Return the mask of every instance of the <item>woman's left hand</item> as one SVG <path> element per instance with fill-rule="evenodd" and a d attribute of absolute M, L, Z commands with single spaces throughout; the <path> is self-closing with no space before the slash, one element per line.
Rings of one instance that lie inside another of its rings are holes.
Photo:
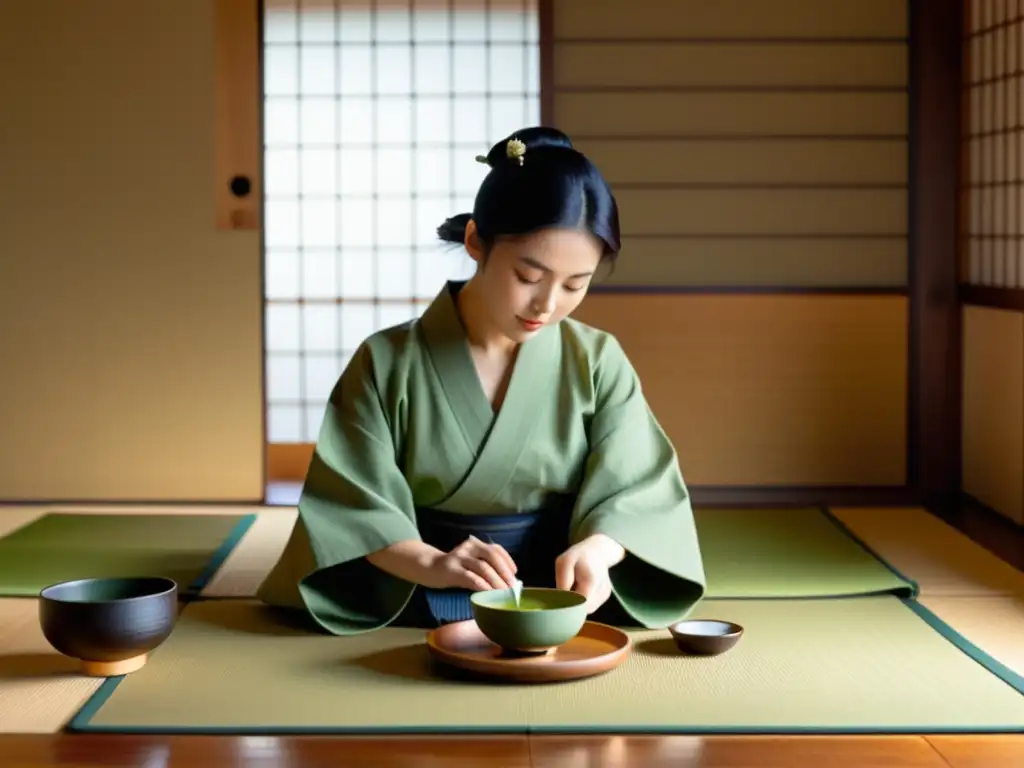
<path fill-rule="evenodd" d="M 611 594 L 610 568 L 622 560 L 626 554 L 623 547 L 605 534 L 594 534 L 573 545 L 557 558 L 555 565 L 556 587 L 560 589 L 570 589 L 587 597 L 586 612 L 591 614 L 607 601 Z"/>

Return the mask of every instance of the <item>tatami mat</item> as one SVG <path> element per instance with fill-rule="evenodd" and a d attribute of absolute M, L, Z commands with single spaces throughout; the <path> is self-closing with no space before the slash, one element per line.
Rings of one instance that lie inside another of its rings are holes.
<path fill-rule="evenodd" d="M 32 599 L 0 598 L 0 733 L 51 733 L 59 731 L 104 681 L 78 675 L 74 661 L 57 654 L 44 637 L 38 622 L 38 602 Z M 285 527 L 278 551 L 282 549 L 296 513 L 294 509 L 250 506 L 225 506 L 139 507 L 132 505 L 96 505 L 87 507 L 10 506 L 0 507 L 0 536 L 10 533 L 51 512 L 73 512 L 83 514 L 194 514 L 255 513 L 259 518 L 207 588 L 220 595 L 249 594 L 259 585 L 265 569 L 276 559 L 275 547 L 279 537 L 275 530 Z"/>
<path fill-rule="evenodd" d="M 206 597 L 249 597 L 253 595 L 283 550 L 297 515 L 296 509 L 287 507 L 233 506 L 180 506 L 91 505 L 87 506 L 16 506 L 0 507 L 0 538 L 52 512 L 111 515 L 116 514 L 193 514 L 222 515 L 226 513 L 243 514 L 255 514 L 257 519 L 201 593 Z"/>
<path fill-rule="evenodd" d="M 1024 596 L 1024 574 L 988 551 L 964 534 L 921 508 L 841 508 L 831 510 L 852 532 L 895 568 L 918 583 L 922 596 Z"/>
<path fill-rule="evenodd" d="M 48 733 L 60 731 L 98 688 L 102 681 L 76 675 L 74 663 L 56 654 L 46 641 L 38 626 L 36 601 L 21 599 L 0 600 L 0 733 Z M 975 598 L 974 597 L 935 597 L 922 600 L 925 605 L 969 640 L 1019 674 L 1024 674 L 1024 646 L 1020 639 L 1024 634 L 1024 602 L 1004 597 Z"/>
<path fill-rule="evenodd" d="M 0 596 L 29 598 L 38 596 L 48 585 L 83 578 L 163 577 L 175 581 L 181 599 L 196 597 L 256 520 L 256 515 L 228 511 L 220 514 L 80 514 L 73 512 L 52 512 L 0 538 Z"/>
<path fill-rule="evenodd" d="M 5 536 L 29 524 L 52 510 L 44 507 L 0 507 L 0 537 Z"/>
<path fill-rule="evenodd" d="M 46 640 L 39 626 L 37 601 L 32 599 L 0 598 L 0 733 L 50 733 L 59 730 L 100 686 L 102 680 L 77 675 L 75 662 L 56 653 Z"/>
<path fill-rule="evenodd" d="M 1024 575 L 952 527 L 921 508 L 839 508 L 831 510 L 851 531 L 900 572 L 917 582 L 924 596 L 1024 596 Z M 294 507 L 181 507 L 182 512 L 222 514 L 227 510 L 257 514 L 259 518 L 201 594 L 207 597 L 253 597 L 258 586 L 270 571 L 285 545 L 297 514 Z M 52 509 L 40 507 L 0 507 L 0 536 L 30 522 Z M 175 508 L 120 506 L 108 505 L 73 509 L 82 513 L 173 513 Z M 56 506 L 53 510 L 70 511 Z"/>
<path fill-rule="evenodd" d="M 1024 597 L 1003 597 L 925 596 L 918 601 L 985 652 L 1020 675 L 1024 676 Z"/>
<path fill-rule="evenodd" d="M 1013 677 L 1008 684 L 961 650 L 897 597 L 884 595 L 843 599 L 732 599 L 703 601 L 694 616 L 735 620 L 746 628 L 744 637 L 730 653 L 714 658 L 680 656 L 664 630 L 631 631 L 635 646 L 632 655 L 614 672 L 565 685 L 485 685 L 445 675 L 430 664 L 422 630 L 395 628 L 340 639 L 285 626 L 253 600 L 199 601 L 185 607 L 174 633 L 141 671 L 108 685 L 73 724 L 76 730 L 118 732 L 238 733 L 415 732 L 722 732 L 727 733 L 888 732 L 912 730 L 1002 732 L 1024 728 L 1024 700 Z"/>
<path fill-rule="evenodd" d="M 297 515 L 295 509 L 280 509 L 262 511 L 245 536 L 201 593 L 205 598 L 240 598 L 253 596 L 283 551 L 295 522 Z"/>
<path fill-rule="evenodd" d="M 921 602 L 965 637 L 1015 671 L 1024 675 L 1024 576 L 962 534 L 919 508 L 873 509 L 833 509 L 834 514 L 873 549 L 921 587 Z M 0 732 L 54 732 L 60 730 L 101 682 L 75 675 L 73 664 L 56 654 L 39 631 L 36 601 L 23 599 L 0 600 Z M 258 513 L 258 519 L 206 589 L 203 596 L 223 598 L 252 596 L 284 547 L 296 515 L 294 508 L 212 507 L 183 507 L 180 511 L 222 514 L 227 510 Z M 52 510 L 70 511 L 65 507 L 0 507 L 0 536 Z M 168 513 L 172 508 L 104 505 L 74 510 L 83 512 Z"/>
<path fill-rule="evenodd" d="M 904 575 L 917 582 L 923 596 L 1024 596 L 1024 574 L 986 550 L 968 537 L 924 510 L 912 508 L 844 508 L 832 510 L 833 514 L 875 552 Z M 294 508 L 274 508 L 260 512 L 259 519 L 217 575 L 202 593 L 207 597 L 250 597 L 274 565 L 285 545 L 297 514 Z"/>

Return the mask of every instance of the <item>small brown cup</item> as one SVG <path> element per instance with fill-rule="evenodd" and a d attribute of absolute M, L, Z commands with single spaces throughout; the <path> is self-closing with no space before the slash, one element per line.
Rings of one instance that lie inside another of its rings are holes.
<path fill-rule="evenodd" d="M 733 622 L 709 619 L 694 619 L 681 621 L 669 627 L 669 631 L 678 649 L 687 654 L 708 656 L 721 654 L 731 649 L 740 639 L 744 631 L 743 627 Z"/>

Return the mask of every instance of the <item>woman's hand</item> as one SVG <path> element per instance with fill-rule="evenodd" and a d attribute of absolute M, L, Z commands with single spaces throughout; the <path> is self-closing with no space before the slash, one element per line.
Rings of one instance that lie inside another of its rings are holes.
<path fill-rule="evenodd" d="M 623 547 L 605 534 L 595 534 L 569 547 L 555 562 L 556 586 L 561 589 L 570 589 L 587 597 L 586 612 L 591 614 L 607 601 L 611 594 L 610 568 L 622 560 L 626 554 Z"/>
<path fill-rule="evenodd" d="M 430 567 L 431 583 L 425 585 L 436 588 L 462 588 L 478 591 L 510 588 L 514 583 L 517 566 L 507 551 L 496 543 L 486 543 L 471 535 L 449 553 L 439 552 Z"/>

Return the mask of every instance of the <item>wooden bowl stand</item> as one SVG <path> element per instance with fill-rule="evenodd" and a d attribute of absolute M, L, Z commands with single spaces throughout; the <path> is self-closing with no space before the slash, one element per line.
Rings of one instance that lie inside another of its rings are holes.
<path fill-rule="evenodd" d="M 123 660 L 110 662 L 100 661 L 80 660 L 80 668 L 84 675 L 95 677 L 111 677 L 129 674 L 139 670 L 145 665 L 149 655 L 145 653 L 138 656 Z"/>

